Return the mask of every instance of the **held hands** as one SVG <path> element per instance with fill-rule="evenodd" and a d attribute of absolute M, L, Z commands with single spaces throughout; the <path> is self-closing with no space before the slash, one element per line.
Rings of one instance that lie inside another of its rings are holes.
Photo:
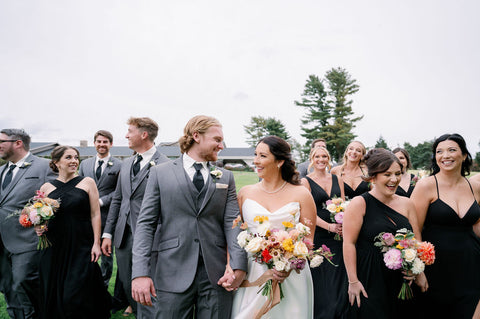
<path fill-rule="evenodd" d="M 102 243 L 101 249 L 103 254 L 106 256 L 110 257 L 112 252 L 112 243 L 110 238 L 103 238 Z"/>
<path fill-rule="evenodd" d="M 97 262 L 100 256 L 101 256 L 101 252 L 100 245 L 98 243 L 94 243 L 91 250 L 91 262 Z"/>
<path fill-rule="evenodd" d="M 150 306 L 154 305 L 152 303 L 151 296 L 157 297 L 152 279 L 144 276 L 145 277 L 138 277 L 132 280 L 132 285 L 131 283 L 132 291 L 132 298 L 139 303 L 143 305 Z"/>
<path fill-rule="evenodd" d="M 218 285 L 222 286 L 225 290 L 230 291 L 237 290 L 243 281 L 246 275 L 245 271 L 237 269 L 235 271 L 231 269 L 230 265 L 227 264 L 226 267 L 224 275 L 221 277 L 217 283 Z"/>
<path fill-rule="evenodd" d="M 360 293 L 362 293 L 365 298 L 369 298 L 361 282 L 357 280 L 358 281 L 349 282 L 348 291 L 349 301 L 351 306 L 353 306 L 355 299 L 359 308 L 360 307 L 361 301 Z"/>

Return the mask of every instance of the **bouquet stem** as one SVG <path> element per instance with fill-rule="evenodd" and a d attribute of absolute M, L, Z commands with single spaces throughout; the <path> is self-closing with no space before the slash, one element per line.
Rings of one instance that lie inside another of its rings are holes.
<path fill-rule="evenodd" d="M 403 283 L 402 284 L 401 289 L 398 295 L 398 299 L 404 300 L 408 300 L 413 298 L 413 292 L 410 285 L 408 283 L 406 279 L 403 279 Z"/>
<path fill-rule="evenodd" d="M 40 236 L 39 235 L 39 240 L 37 246 L 37 250 L 42 250 L 47 248 L 51 246 L 51 242 L 50 242 L 45 234 L 44 234 Z"/>

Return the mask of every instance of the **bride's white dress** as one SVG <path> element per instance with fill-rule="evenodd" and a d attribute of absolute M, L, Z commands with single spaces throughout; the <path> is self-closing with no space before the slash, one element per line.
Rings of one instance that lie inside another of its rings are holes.
<path fill-rule="evenodd" d="M 303 319 L 313 318 L 313 285 L 310 270 L 307 263 L 305 268 L 298 274 L 293 270 L 289 276 L 282 284 L 282 289 L 284 294 L 284 298 L 266 314 L 261 319 L 274 318 Z M 291 211 L 297 208 L 297 212 L 294 217 L 296 222 L 299 222 L 300 215 L 298 202 L 291 202 L 282 207 L 274 212 L 271 212 L 255 201 L 250 199 L 246 199 L 243 204 L 242 209 L 243 218 L 252 232 L 256 232 L 255 227 L 258 223 L 254 222 L 254 216 L 268 216 L 270 224 L 283 229 L 282 221 L 291 221 Z M 267 297 L 262 295 L 259 287 L 250 287 L 246 288 L 239 288 L 235 293 L 233 301 L 232 314 L 232 318 L 240 319 L 242 318 L 249 319 L 253 318 L 255 313 L 260 309 L 265 302 Z M 246 279 L 252 282 L 262 275 L 268 268 L 264 265 L 258 263 L 249 258 L 248 263 L 248 271 Z"/>

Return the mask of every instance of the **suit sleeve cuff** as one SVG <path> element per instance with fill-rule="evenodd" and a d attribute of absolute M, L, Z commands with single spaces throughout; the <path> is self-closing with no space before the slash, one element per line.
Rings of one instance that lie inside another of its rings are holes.
<path fill-rule="evenodd" d="M 99 198 L 99 201 L 100 207 L 103 207 L 104 203 L 103 203 L 102 199 Z"/>
<path fill-rule="evenodd" d="M 108 233 L 103 233 L 102 236 L 102 238 L 105 238 L 112 239 L 112 235 Z"/>

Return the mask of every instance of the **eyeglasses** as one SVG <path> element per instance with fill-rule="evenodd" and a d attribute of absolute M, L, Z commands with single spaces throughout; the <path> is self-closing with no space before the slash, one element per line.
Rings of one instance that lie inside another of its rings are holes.
<path fill-rule="evenodd" d="M 18 140 L 0 140 L 0 144 L 7 142 L 15 142 Z"/>

